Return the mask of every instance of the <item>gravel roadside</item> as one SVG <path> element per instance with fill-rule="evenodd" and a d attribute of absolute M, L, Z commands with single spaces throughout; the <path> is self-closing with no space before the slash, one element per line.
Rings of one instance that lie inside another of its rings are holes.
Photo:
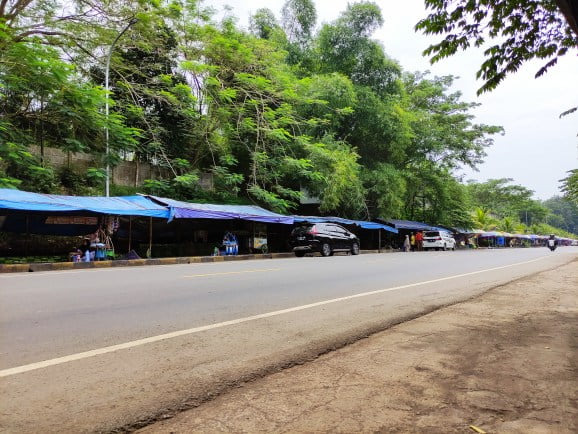
<path fill-rule="evenodd" d="M 578 433 L 578 260 L 564 266 L 498 287 L 473 300 L 442 309 L 392 328 L 310 362 L 249 383 L 200 406 L 140 430 L 145 433 L 236 432 L 370 432 L 374 433 L 415 432 L 473 432 L 502 433 Z"/>

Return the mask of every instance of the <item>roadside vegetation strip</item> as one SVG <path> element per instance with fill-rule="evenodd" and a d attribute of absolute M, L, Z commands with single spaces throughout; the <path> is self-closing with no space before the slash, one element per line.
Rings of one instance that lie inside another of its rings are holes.
<path fill-rule="evenodd" d="M 532 263 L 546 259 L 547 255 L 539 258 L 517 263 L 471 272 L 425 281 L 371 291 L 308 304 L 227 321 L 168 333 L 110 346 L 29 364 L 6 369 L 0 371 L 0 378 L 14 375 L 93 357 L 170 339 L 248 322 L 273 317 L 326 305 L 368 296 L 440 282 L 499 270 Z"/>

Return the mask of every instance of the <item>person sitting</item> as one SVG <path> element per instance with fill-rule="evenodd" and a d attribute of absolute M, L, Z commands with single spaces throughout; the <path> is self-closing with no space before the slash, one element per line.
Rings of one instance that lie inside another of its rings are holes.
<path fill-rule="evenodd" d="M 91 245 L 90 238 L 85 238 L 84 237 L 83 242 L 79 248 L 79 250 L 81 253 L 81 257 L 84 262 L 89 262 L 92 258 L 92 249 Z"/>

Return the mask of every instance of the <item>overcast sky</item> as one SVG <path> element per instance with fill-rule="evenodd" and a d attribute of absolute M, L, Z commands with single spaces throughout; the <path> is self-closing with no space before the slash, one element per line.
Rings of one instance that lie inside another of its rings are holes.
<path fill-rule="evenodd" d="M 476 122 L 504 126 L 505 136 L 496 136 L 494 145 L 487 149 L 486 162 L 478 167 L 479 171 L 463 170 L 459 172 L 467 178 L 482 181 L 494 178 L 513 178 L 514 182 L 535 191 L 535 198 L 546 199 L 559 194 L 559 180 L 566 176 L 566 171 L 578 168 L 578 113 L 559 119 L 560 113 L 578 104 L 578 57 L 575 52 L 562 58 L 547 74 L 538 79 L 534 79 L 535 72 L 542 66 L 541 62 L 527 63 L 517 74 L 509 76 L 494 92 L 477 97 L 475 92 L 482 84 L 474 78 L 482 58 L 481 50 L 471 50 L 459 53 L 434 65 L 421 55 L 424 48 L 440 39 L 432 36 L 427 37 L 414 32 L 413 28 L 420 19 L 426 16 L 423 0 L 375 1 L 381 7 L 385 23 L 373 36 L 382 43 L 388 55 L 397 60 L 405 71 L 422 71 L 429 70 L 435 75 L 452 75 L 460 77 L 454 84 L 454 89 L 463 92 L 463 101 L 476 102 L 483 104 L 474 111 Z M 225 5 L 231 6 L 240 26 L 246 28 L 249 15 L 262 7 L 270 8 L 280 19 L 280 10 L 285 0 L 209 0 L 205 2 L 220 10 Z M 353 1 L 341 0 L 315 0 L 319 24 L 334 20 Z"/>

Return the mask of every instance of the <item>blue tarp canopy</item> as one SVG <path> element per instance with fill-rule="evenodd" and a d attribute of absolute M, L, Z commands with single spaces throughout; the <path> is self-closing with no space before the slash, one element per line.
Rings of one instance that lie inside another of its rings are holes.
<path fill-rule="evenodd" d="M 247 205 L 226 205 L 195 203 L 184 202 L 171 199 L 152 196 L 147 196 L 152 200 L 158 203 L 169 207 L 171 218 L 182 219 L 238 219 L 268 223 L 293 224 L 293 217 L 277 214 L 257 206 Z"/>
<path fill-rule="evenodd" d="M 79 213 L 90 213 L 106 215 L 154 217 L 168 219 L 169 211 L 166 207 L 156 204 L 144 197 L 140 196 L 108 197 L 88 197 L 55 195 L 26 192 L 12 189 L 0 189 L 0 215 L 4 212 L 41 212 L 47 214 L 53 214 L 66 213 L 70 214 Z"/>
<path fill-rule="evenodd" d="M 432 226 L 424 223 L 406 220 L 389 219 L 387 220 L 382 220 L 392 225 L 397 229 L 411 230 L 422 231 L 448 231 L 448 229 L 440 227 Z"/>
<path fill-rule="evenodd" d="M 325 217 L 311 216 L 294 216 L 295 222 L 299 222 L 318 223 L 328 222 L 340 224 L 345 225 L 355 225 L 360 227 L 364 229 L 383 229 L 390 232 L 394 233 L 398 233 L 397 229 L 393 228 L 389 226 L 374 222 L 363 221 L 340 218 L 341 217 L 333 217 L 329 216 Z"/>

